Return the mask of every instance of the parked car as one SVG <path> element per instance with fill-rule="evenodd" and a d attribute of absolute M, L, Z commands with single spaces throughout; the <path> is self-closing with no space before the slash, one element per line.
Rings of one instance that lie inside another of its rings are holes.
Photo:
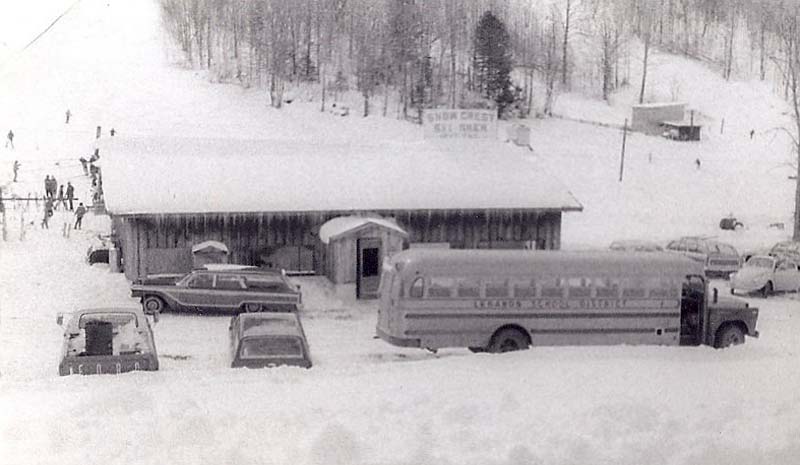
<path fill-rule="evenodd" d="M 109 263 L 109 250 L 113 247 L 114 243 L 112 237 L 108 235 L 99 234 L 93 238 L 87 251 L 86 258 L 87 262 L 91 265 L 95 263 Z"/>
<path fill-rule="evenodd" d="M 658 252 L 664 250 L 662 246 L 654 242 L 639 240 L 620 240 L 610 243 L 609 250 L 622 251 L 651 252 Z"/>
<path fill-rule="evenodd" d="M 179 311 L 223 311 L 227 312 L 296 311 L 302 304 L 302 295 L 299 287 L 292 284 L 283 272 L 257 269 L 211 270 L 202 269 L 191 271 L 176 282 L 145 280 L 135 281 L 131 287 L 131 297 L 140 298 L 145 313 L 154 314 L 168 310 Z"/>
<path fill-rule="evenodd" d="M 309 369 L 312 365 L 308 343 L 299 316 L 295 313 L 244 313 L 233 317 L 229 327 L 231 367 L 238 367 L 259 368 L 283 365 L 297 366 Z"/>
<path fill-rule="evenodd" d="M 774 292 L 783 291 L 796 292 L 800 291 L 800 269 L 797 261 L 791 258 L 766 255 L 757 255 L 750 258 L 738 272 L 731 275 L 730 287 L 732 295 L 737 290 L 748 292 L 760 292 L 765 298 Z"/>
<path fill-rule="evenodd" d="M 159 364 L 152 329 L 146 315 L 139 308 L 94 308 L 80 310 L 71 314 L 71 319 L 66 323 L 59 367 L 59 375 L 84 374 L 116 374 L 134 371 L 158 371 Z M 64 324 L 64 314 L 58 314 L 56 321 L 60 326 Z"/>
<path fill-rule="evenodd" d="M 740 263 L 739 255 L 737 251 L 733 246 L 708 238 L 693 236 L 687 236 L 671 242 L 667 246 L 665 250 L 682 254 L 692 259 L 703 263 L 706 277 L 717 277 L 728 278 L 730 274 L 738 270 Z"/>
<path fill-rule="evenodd" d="M 775 244 L 769 251 L 769 255 L 790 257 L 796 260 L 796 261 L 800 261 L 800 242 L 792 241 L 783 241 Z"/>

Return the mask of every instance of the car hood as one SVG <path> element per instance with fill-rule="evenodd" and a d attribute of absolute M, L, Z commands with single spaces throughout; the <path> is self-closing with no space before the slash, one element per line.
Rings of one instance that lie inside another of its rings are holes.
<path fill-rule="evenodd" d="M 733 297 L 719 295 L 716 303 L 709 304 L 711 308 L 734 309 L 743 309 L 750 308 L 748 303 L 744 300 Z"/>
<path fill-rule="evenodd" d="M 764 268 L 750 267 L 743 267 L 738 271 L 734 277 L 735 281 L 744 283 L 748 282 L 764 280 L 765 281 L 771 273 L 770 270 Z"/>

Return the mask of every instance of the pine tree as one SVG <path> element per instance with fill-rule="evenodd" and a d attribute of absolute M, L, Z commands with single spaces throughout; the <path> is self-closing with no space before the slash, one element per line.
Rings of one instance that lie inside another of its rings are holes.
<path fill-rule="evenodd" d="M 509 35 L 504 24 L 495 16 L 487 10 L 482 16 L 476 28 L 474 43 L 474 53 L 473 64 L 476 84 L 478 89 L 483 96 L 492 100 L 497 104 L 498 116 L 502 116 L 505 110 L 514 100 L 510 76 L 512 66 L 511 45 Z"/>

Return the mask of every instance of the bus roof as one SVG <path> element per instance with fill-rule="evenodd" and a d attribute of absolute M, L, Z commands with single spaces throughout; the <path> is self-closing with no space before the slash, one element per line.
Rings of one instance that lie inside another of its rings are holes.
<path fill-rule="evenodd" d="M 492 272 L 511 274 L 524 274 L 540 267 L 547 270 L 549 274 L 559 275 L 576 273 L 587 274 L 608 274 L 629 275 L 648 274 L 703 275 L 703 265 L 679 254 L 664 252 L 577 251 L 559 251 L 448 249 L 411 249 L 393 255 L 388 264 L 394 268 L 398 263 L 405 273 L 425 272 L 442 272 L 449 275 L 463 274 L 468 275 Z"/>

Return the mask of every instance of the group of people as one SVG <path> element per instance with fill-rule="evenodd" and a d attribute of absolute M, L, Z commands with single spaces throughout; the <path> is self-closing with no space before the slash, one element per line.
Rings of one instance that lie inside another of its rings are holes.
<path fill-rule="evenodd" d="M 74 210 L 73 206 L 74 194 L 74 186 L 69 182 L 67 183 L 66 190 L 63 184 L 59 186 L 58 182 L 54 176 L 47 175 L 44 181 L 45 193 L 45 198 L 48 199 L 57 201 L 54 206 L 56 210 L 61 203 L 66 208 L 68 207 L 70 211 Z"/>
<path fill-rule="evenodd" d="M 74 187 L 69 180 L 65 189 L 63 184 L 59 186 L 55 176 L 47 175 L 44 180 L 45 190 L 45 201 L 44 212 L 41 227 L 49 229 L 49 220 L 59 205 L 63 205 L 65 209 L 74 210 L 76 219 L 73 229 L 81 229 L 82 223 L 82 219 L 87 211 L 83 203 L 79 203 L 77 209 L 73 209 L 74 193 Z"/>

